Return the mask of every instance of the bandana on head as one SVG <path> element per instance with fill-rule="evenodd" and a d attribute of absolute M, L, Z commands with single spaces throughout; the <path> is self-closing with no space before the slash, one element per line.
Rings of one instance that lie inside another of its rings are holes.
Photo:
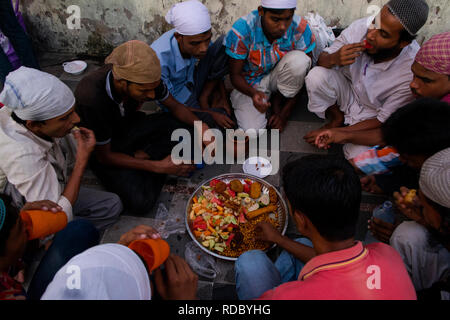
<path fill-rule="evenodd" d="M 209 11 L 203 4 L 196 0 L 190 0 L 192 1 L 187 1 L 176 4 L 170 9 L 165 18 L 168 23 L 173 26 L 179 34 L 189 36 L 201 34 L 211 29 L 211 24 Z"/>
<path fill-rule="evenodd" d="M 21 120 L 44 121 L 58 117 L 69 111 L 75 104 L 75 98 L 70 88 L 53 75 L 34 69 L 23 66 L 7 75 L 3 90 L 0 94 L 0 102 L 13 111 Z"/>
<path fill-rule="evenodd" d="M 297 7 L 297 0 L 262 0 L 261 2 L 261 6 L 265 8 L 272 9 L 293 9 Z"/>
<path fill-rule="evenodd" d="M 115 79 L 118 80 L 124 79 L 131 82 L 141 84 L 147 84 L 154 83 L 160 80 L 161 76 L 161 68 L 160 61 L 155 52 L 149 45 L 142 41 L 135 40 L 131 40 L 119 46 L 106 58 L 105 63 L 113 65 L 112 71 Z"/>
<path fill-rule="evenodd" d="M 428 70 L 439 74 L 450 75 L 450 32 L 446 32 L 434 36 L 422 46 L 416 56 L 415 61 Z"/>

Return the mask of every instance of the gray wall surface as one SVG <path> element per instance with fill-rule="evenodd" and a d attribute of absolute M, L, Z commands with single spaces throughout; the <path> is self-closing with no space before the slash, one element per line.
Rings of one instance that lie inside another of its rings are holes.
<path fill-rule="evenodd" d="M 20 0 L 21 8 L 28 28 L 36 47 L 43 51 L 80 53 L 95 55 L 105 55 L 118 45 L 133 38 L 151 43 L 163 33 L 171 28 L 164 19 L 166 13 L 173 4 L 182 1 L 172 0 Z M 355 20 L 370 15 L 371 5 L 383 6 L 388 0 L 299 0 L 296 14 L 303 15 L 310 11 L 316 12 L 322 16 L 330 26 L 345 27 Z M 260 0 L 200 0 L 209 8 L 212 19 L 214 35 L 225 34 L 237 19 L 258 7 Z M 450 30 L 450 0 L 427 0 L 430 6 L 430 14 L 426 26 L 421 30 L 418 40 L 420 44 L 434 34 Z M 80 29 L 69 29 L 67 23 L 68 19 L 73 22 L 71 14 L 67 12 L 67 8 L 72 5 L 80 7 Z"/>

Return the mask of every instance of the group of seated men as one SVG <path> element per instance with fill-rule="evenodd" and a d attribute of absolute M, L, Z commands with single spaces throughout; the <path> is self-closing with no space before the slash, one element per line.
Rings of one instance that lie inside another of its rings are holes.
<path fill-rule="evenodd" d="M 434 36 L 421 47 L 414 39 L 427 20 L 429 8 L 424 0 L 390 0 L 376 17 L 358 19 L 341 33 L 334 43 L 320 54 L 317 65 L 313 66 L 312 53 L 316 45 L 315 34 L 305 18 L 295 15 L 297 0 L 262 0 L 258 9 L 236 21 L 229 32 L 214 42 L 209 10 L 197 0 L 174 4 L 165 18 L 174 27 L 150 45 L 133 39 L 114 49 L 101 68 L 85 76 L 79 83 L 74 93 L 56 77 L 32 68 L 22 67 L 7 76 L 0 97 L 0 149 L 0 190 L 16 209 L 40 200 L 49 200 L 67 214 L 69 222 L 75 217 L 89 220 L 100 232 L 115 223 L 121 213 L 146 214 L 154 207 L 167 175 L 188 176 L 196 167 L 191 164 L 175 164 L 170 157 L 175 143 L 171 138 L 173 130 L 184 128 L 202 134 L 213 126 L 222 129 L 284 129 L 305 87 L 309 97 L 308 110 L 327 120 L 324 126 L 305 135 L 304 140 L 319 148 L 329 149 L 332 144 L 342 144 L 346 161 L 315 157 L 285 168 L 284 177 L 286 192 L 299 231 L 312 242 L 290 241 L 267 226 L 259 226 L 262 239 L 276 243 L 287 251 L 273 266 L 262 256 L 253 252 L 243 255 L 236 265 L 237 290 L 240 298 L 315 298 L 415 299 L 418 291 L 447 285 L 450 267 L 448 215 L 450 206 L 449 152 L 450 144 L 450 31 Z M 359 210 L 361 187 L 367 192 L 396 192 L 397 207 L 409 221 L 391 224 L 372 218 L 369 228 L 380 241 L 390 243 L 400 255 L 389 247 L 366 247 L 354 241 L 354 231 Z M 315 269 L 325 264 L 329 273 L 340 267 L 339 261 L 349 258 L 353 264 L 366 259 L 357 269 L 378 263 L 390 272 L 382 281 L 393 287 L 358 296 L 361 284 L 352 265 L 348 266 L 348 295 L 340 295 L 341 282 L 331 283 Z M 81 187 L 81 179 L 88 164 L 109 192 Z M 149 114 L 139 111 L 146 101 L 157 101 L 163 112 Z M 31 296 L 39 299 L 47 288 L 37 280 L 31 284 Z M 414 206 L 402 202 L 409 189 L 420 189 Z M 370 157 L 386 170 L 370 171 L 365 165 Z M 223 80 L 228 73 L 234 90 L 228 90 Z M 388 150 L 389 162 L 377 156 L 380 150 Z M 59 263 L 60 268 L 73 256 L 84 250 L 80 249 Z M 2 250 L 1 267 L 10 263 Z M 195 277 L 189 275 L 186 287 L 191 288 Z M 367 174 L 360 181 L 354 171 Z M 323 190 L 334 183 L 337 190 Z M 0 237 L 6 244 L 10 233 Z M 195 121 L 201 121 L 201 127 L 194 126 Z M 203 140 L 204 147 L 212 142 Z M 40 282 L 48 284 L 52 278 Z"/>

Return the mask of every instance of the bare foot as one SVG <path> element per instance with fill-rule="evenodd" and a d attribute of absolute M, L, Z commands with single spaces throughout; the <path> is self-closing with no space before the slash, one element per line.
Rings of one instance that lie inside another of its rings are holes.
<path fill-rule="evenodd" d="M 384 194 L 383 190 L 376 184 L 376 181 L 375 176 L 371 175 L 370 176 L 366 176 L 360 179 L 361 185 L 363 190 L 370 193 L 377 194 Z"/>
<path fill-rule="evenodd" d="M 345 119 L 344 114 L 336 104 L 327 109 L 326 114 L 326 118 L 331 121 L 320 128 L 312 131 L 308 133 L 303 137 L 305 141 L 312 145 L 316 145 L 316 140 L 319 135 L 325 131 L 330 129 L 342 127 L 344 124 Z"/>
<path fill-rule="evenodd" d="M 303 137 L 305 141 L 312 145 L 315 145 L 317 137 L 325 131 L 326 131 L 333 128 L 341 127 L 343 125 L 341 125 L 337 122 L 331 122 L 327 124 L 316 130 L 311 131 L 308 133 Z"/>

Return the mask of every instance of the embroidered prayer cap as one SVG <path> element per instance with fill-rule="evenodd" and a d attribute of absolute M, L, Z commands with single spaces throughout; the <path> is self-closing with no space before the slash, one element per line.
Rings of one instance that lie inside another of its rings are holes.
<path fill-rule="evenodd" d="M 450 32 L 446 32 L 434 36 L 421 47 L 415 58 L 415 61 L 428 70 L 437 73 L 446 75 L 450 75 Z"/>
<path fill-rule="evenodd" d="M 138 84 L 144 84 L 155 83 L 161 79 L 161 68 L 160 61 L 155 52 L 149 45 L 142 41 L 136 40 L 131 40 L 114 49 L 112 53 L 106 58 L 105 63 L 113 65 L 112 71 L 115 79 L 119 80 L 123 79 Z"/>
<path fill-rule="evenodd" d="M 295 9 L 297 6 L 297 0 L 262 0 L 261 2 L 261 6 L 265 8 L 272 9 Z"/>
<path fill-rule="evenodd" d="M 401 23 L 410 35 L 416 35 L 419 30 L 424 26 L 428 18 L 429 8 L 428 3 L 424 0 L 391 0 L 386 4 L 390 11 Z"/>
<path fill-rule="evenodd" d="M 3 89 L 0 95 L 0 102 L 13 111 L 21 120 L 44 121 L 58 117 L 66 113 L 75 106 L 75 98 L 70 88 L 60 80 L 53 75 L 34 69 L 23 66 L 7 75 Z"/>
<path fill-rule="evenodd" d="M 190 0 L 173 5 L 167 14 L 165 18 L 168 23 L 174 27 L 179 34 L 189 36 L 201 34 L 211 29 L 211 24 L 210 15 L 207 7 L 200 2 L 196 0 Z"/>
<path fill-rule="evenodd" d="M 419 184 L 421 190 L 426 197 L 438 204 L 447 208 L 450 208 L 450 148 L 447 148 L 428 159 L 424 164 L 421 170 Z"/>

